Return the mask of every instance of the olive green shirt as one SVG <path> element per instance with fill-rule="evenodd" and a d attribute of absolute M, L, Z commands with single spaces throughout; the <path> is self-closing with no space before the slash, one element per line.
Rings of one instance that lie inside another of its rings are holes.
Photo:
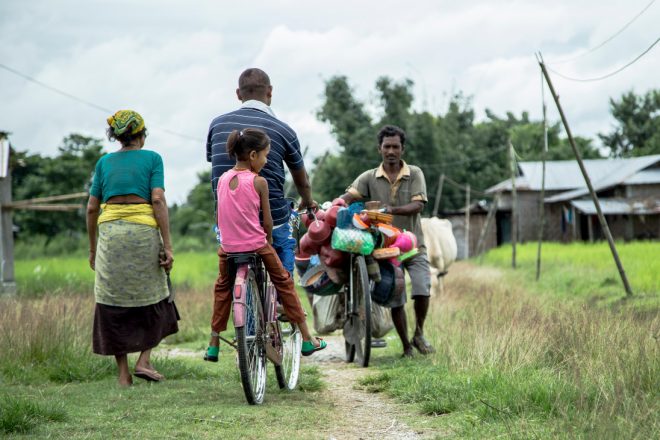
<path fill-rule="evenodd" d="M 364 172 L 345 190 L 357 200 L 365 200 L 378 201 L 393 206 L 401 206 L 416 201 L 427 202 L 426 185 L 424 175 L 421 169 L 417 166 L 409 165 L 402 161 L 402 167 L 395 181 L 391 182 L 384 170 L 382 163 L 379 167 Z M 411 215 L 394 215 L 393 226 L 413 232 L 417 236 L 419 248 L 424 245 L 424 239 L 421 227 L 421 213 Z"/>

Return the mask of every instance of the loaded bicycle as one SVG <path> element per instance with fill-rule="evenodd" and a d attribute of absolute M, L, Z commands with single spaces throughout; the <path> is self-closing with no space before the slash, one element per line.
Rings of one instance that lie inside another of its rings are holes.
<path fill-rule="evenodd" d="M 336 209 L 331 208 L 327 212 L 307 213 L 307 218 L 303 220 L 308 229 L 299 242 L 299 255 L 318 255 L 323 264 L 319 264 L 311 269 L 305 268 L 301 283 L 307 291 L 319 295 L 337 295 L 340 303 L 338 321 L 345 340 L 345 361 L 354 362 L 366 368 L 369 364 L 371 349 L 371 307 L 370 284 L 365 257 L 356 249 L 335 250 L 330 243 L 330 235 L 337 224 L 337 220 L 334 216 L 339 212 L 339 205 Z M 346 234 L 359 234 L 359 231 L 350 231 Z"/>

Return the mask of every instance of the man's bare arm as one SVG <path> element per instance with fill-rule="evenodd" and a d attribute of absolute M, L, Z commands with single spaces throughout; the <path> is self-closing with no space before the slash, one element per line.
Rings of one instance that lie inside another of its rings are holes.
<path fill-rule="evenodd" d="M 296 187 L 297 191 L 301 197 L 301 201 L 299 209 L 312 208 L 317 208 L 317 205 L 312 198 L 312 193 L 311 184 L 307 173 L 305 167 L 295 170 L 290 170 L 293 181 Z"/>

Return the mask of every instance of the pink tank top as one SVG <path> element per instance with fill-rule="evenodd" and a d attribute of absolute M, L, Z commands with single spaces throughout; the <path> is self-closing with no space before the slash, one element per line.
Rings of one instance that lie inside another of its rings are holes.
<path fill-rule="evenodd" d="M 254 251 L 266 245 L 266 234 L 260 222 L 260 198 L 254 186 L 254 180 L 257 175 L 248 170 L 237 171 L 232 169 L 223 174 L 218 181 L 217 194 L 218 217 L 217 221 L 221 236 L 223 251 L 230 253 Z M 231 180 L 236 176 L 238 180 L 238 186 L 232 190 L 229 185 Z"/>

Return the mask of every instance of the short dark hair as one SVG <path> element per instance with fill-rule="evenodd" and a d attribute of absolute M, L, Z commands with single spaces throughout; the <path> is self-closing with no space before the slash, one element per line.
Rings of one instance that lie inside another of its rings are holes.
<path fill-rule="evenodd" d="M 270 139 L 264 131 L 254 128 L 247 128 L 240 131 L 236 130 L 232 131 L 227 140 L 226 149 L 230 157 L 240 160 L 247 160 L 250 152 L 254 151 L 258 152 L 264 150 L 270 143 Z"/>
<path fill-rule="evenodd" d="M 239 77 L 238 86 L 240 92 L 243 97 L 260 97 L 266 94 L 269 86 L 271 85 L 269 77 L 263 70 L 256 68 L 249 68 L 242 72 Z"/>
<path fill-rule="evenodd" d="M 384 125 L 377 134 L 378 142 L 379 147 L 382 144 L 384 137 L 388 137 L 399 136 L 402 146 L 405 146 L 406 135 L 404 131 L 400 128 L 396 126 L 392 125 Z"/>

